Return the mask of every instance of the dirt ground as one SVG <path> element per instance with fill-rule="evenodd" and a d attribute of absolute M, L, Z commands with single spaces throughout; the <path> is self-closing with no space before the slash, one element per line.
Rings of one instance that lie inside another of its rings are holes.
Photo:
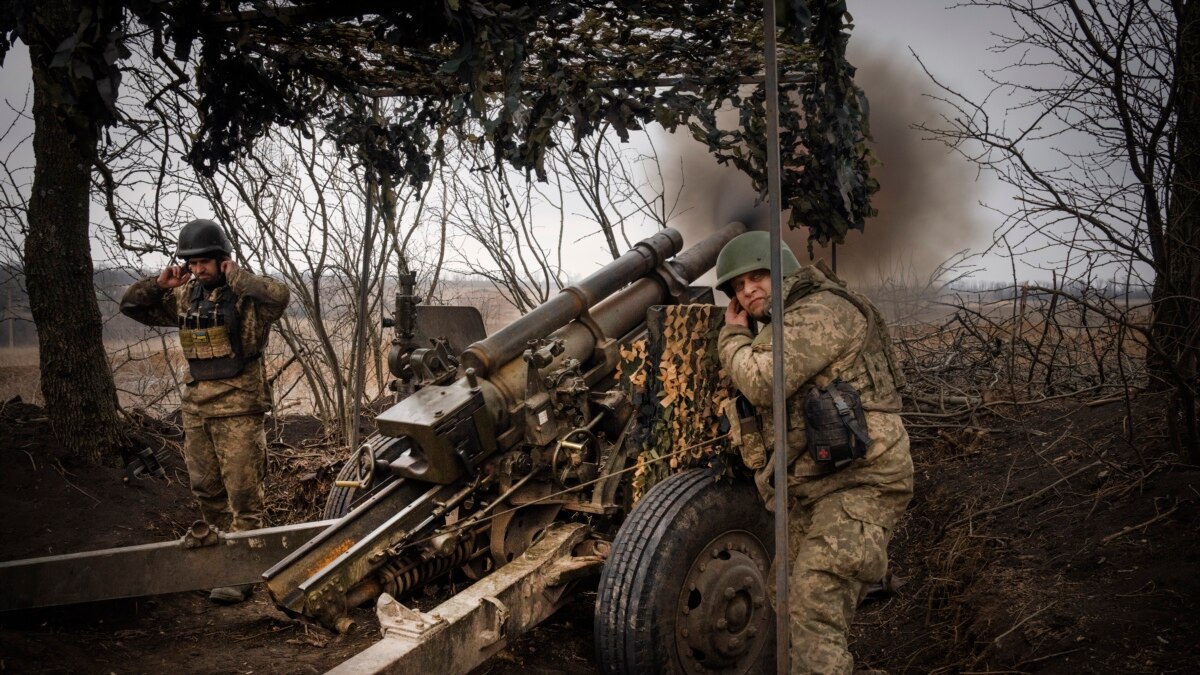
<path fill-rule="evenodd" d="M 987 418 L 988 430 L 915 430 L 916 497 L 891 546 L 893 570 L 907 581 L 895 597 L 863 606 L 855 620 L 851 646 L 861 664 L 895 673 L 1194 673 L 1200 656 L 1194 637 L 1200 630 L 1200 508 L 1200 469 L 1167 452 L 1163 402 L 1145 395 L 1096 405 L 1060 402 L 1008 411 Z M 233 607 L 213 606 L 198 592 L 0 616 L 0 672 L 197 673 L 321 673 L 375 641 L 374 622 L 368 611 L 360 615 L 363 631 L 339 637 L 284 616 L 258 591 L 249 603 Z M 124 482 L 121 469 L 73 464 L 51 439 L 40 408 L 9 402 L 0 411 L 0 560 L 170 539 L 178 536 L 198 512 L 187 491 L 174 426 L 144 420 L 142 438 L 167 460 L 168 480 Z M 592 594 L 586 593 L 479 669 L 477 674 L 500 675 L 598 672 L 592 656 Z M 272 427 L 272 525 L 312 517 L 337 458 L 322 450 L 312 421 L 286 419 Z"/>

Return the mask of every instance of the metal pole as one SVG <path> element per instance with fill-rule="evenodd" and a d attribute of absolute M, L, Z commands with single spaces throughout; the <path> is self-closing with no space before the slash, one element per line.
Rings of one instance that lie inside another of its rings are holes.
<path fill-rule="evenodd" d="M 780 145 L 778 123 L 778 70 L 776 56 L 776 17 L 774 0 L 764 0 L 764 66 L 766 78 L 765 105 L 767 136 L 768 195 L 771 251 L 770 256 L 773 375 L 772 413 L 774 433 L 774 473 L 775 495 L 774 505 L 776 577 L 776 653 L 777 673 L 784 675 L 789 672 L 788 549 L 788 502 L 786 430 L 786 395 L 784 377 L 784 363 L 783 302 L 781 270 L 782 266 Z"/>

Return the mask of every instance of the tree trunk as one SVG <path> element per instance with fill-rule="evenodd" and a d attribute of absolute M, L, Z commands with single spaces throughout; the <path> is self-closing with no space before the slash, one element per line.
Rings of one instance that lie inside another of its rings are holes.
<path fill-rule="evenodd" d="M 1159 385 L 1170 385 L 1174 390 L 1169 418 L 1172 439 L 1180 449 L 1186 451 L 1192 463 L 1200 463 L 1200 433 L 1197 428 L 1197 387 L 1200 382 L 1200 210 L 1197 192 L 1200 188 L 1200 81 L 1200 4 L 1194 0 L 1180 3 L 1175 73 L 1178 92 L 1173 174 L 1170 178 L 1171 197 L 1165 236 L 1166 269 L 1160 270 L 1154 286 L 1154 313 L 1150 330 L 1154 340 L 1164 353 L 1148 355 L 1150 372 Z"/>
<path fill-rule="evenodd" d="M 25 271 L 32 316 L 37 329 L 42 392 L 53 434 L 73 455 L 96 462 L 104 461 L 125 438 L 114 383 L 103 345 L 101 317 L 95 293 L 89 236 L 89 180 L 98 136 L 89 120 L 69 125 L 56 108 L 55 88 L 48 67 L 54 52 L 42 45 L 30 44 L 34 89 L 34 177 L 28 211 L 28 232 L 25 242 Z M 72 1 L 43 2 L 37 11 L 40 27 L 58 40 L 70 36 L 78 23 L 79 7 Z"/>

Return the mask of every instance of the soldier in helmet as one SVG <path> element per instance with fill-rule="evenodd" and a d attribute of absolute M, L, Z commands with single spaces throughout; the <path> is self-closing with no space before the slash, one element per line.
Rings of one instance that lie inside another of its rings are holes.
<path fill-rule="evenodd" d="M 743 234 L 726 244 L 717 261 L 718 287 L 731 297 L 719 339 L 719 361 L 754 412 L 740 416 L 741 451 L 769 508 L 773 504 L 774 436 L 772 425 L 772 332 L 769 327 L 755 333 L 754 326 L 776 320 L 770 314 L 772 294 L 783 293 L 784 372 L 787 403 L 787 448 L 789 511 L 789 620 L 791 673 L 852 674 L 854 661 L 847 648 L 847 633 L 856 608 L 867 588 L 886 576 L 888 542 L 912 495 L 913 475 L 908 436 L 899 415 L 903 378 L 882 316 L 869 300 L 850 289 L 821 263 L 802 267 L 785 244 L 782 253 L 782 287 L 772 288 L 769 267 L 770 237 L 765 231 Z"/>
<path fill-rule="evenodd" d="M 231 532 L 262 528 L 266 450 L 264 416 L 272 404 L 263 361 L 270 325 L 281 317 L 289 300 L 289 289 L 280 282 L 245 271 L 231 259 L 232 247 L 221 227 L 211 220 L 193 220 L 185 225 L 179 235 L 176 255 L 185 264 L 168 266 L 160 274 L 139 280 L 126 291 L 119 307 L 124 314 L 146 325 L 176 327 L 189 369 L 182 395 L 184 453 L 192 490 L 200 504 L 204 520 L 213 527 Z M 251 586 L 214 588 L 209 596 L 214 602 L 233 603 L 247 599 Z"/>

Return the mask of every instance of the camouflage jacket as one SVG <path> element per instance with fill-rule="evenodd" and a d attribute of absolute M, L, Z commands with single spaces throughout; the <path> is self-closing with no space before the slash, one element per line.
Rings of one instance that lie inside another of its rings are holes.
<path fill-rule="evenodd" d="M 882 317 L 870 302 L 815 267 L 806 266 L 783 279 L 785 352 L 784 372 L 787 397 L 789 492 L 802 499 L 814 499 L 833 491 L 858 486 L 883 486 L 911 494 L 912 469 L 907 434 L 899 416 L 900 396 L 897 389 L 904 384 Z M 866 457 L 835 473 L 828 475 L 807 453 L 802 398 L 811 384 L 839 378 L 853 384 L 863 399 L 871 442 Z M 754 406 L 762 424 L 762 436 L 768 449 L 773 445 L 772 392 L 772 331 L 768 325 L 754 335 L 748 328 L 728 325 L 721 330 L 718 343 L 720 362 L 738 389 Z M 767 500 L 773 492 L 770 483 L 774 457 L 747 458 L 747 464 L 757 470 L 760 491 Z"/>
<path fill-rule="evenodd" d="M 271 407 L 271 397 L 262 357 L 249 363 L 239 375 L 227 379 L 196 381 L 188 374 L 181 396 L 183 412 L 203 417 L 222 417 L 267 412 Z M 238 297 L 236 308 L 241 325 L 241 338 L 244 351 L 249 354 L 264 354 L 268 339 L 270 324 L 281 317 L 289 299 L 289 289 L 283 284 L 268 277 L 256 275 L 239 268 L 227 275 L 227 283 Z M 186 310 L 193 286 L 199 282 L 193 279 L 175 289 L 161 289 L 156 282 L 156 277 L 152 276 L 137 281 L 128 288 L 121 301 L 120 312 L 139 322 L 151 326 L 178 327 L 180 308 Z"/>

